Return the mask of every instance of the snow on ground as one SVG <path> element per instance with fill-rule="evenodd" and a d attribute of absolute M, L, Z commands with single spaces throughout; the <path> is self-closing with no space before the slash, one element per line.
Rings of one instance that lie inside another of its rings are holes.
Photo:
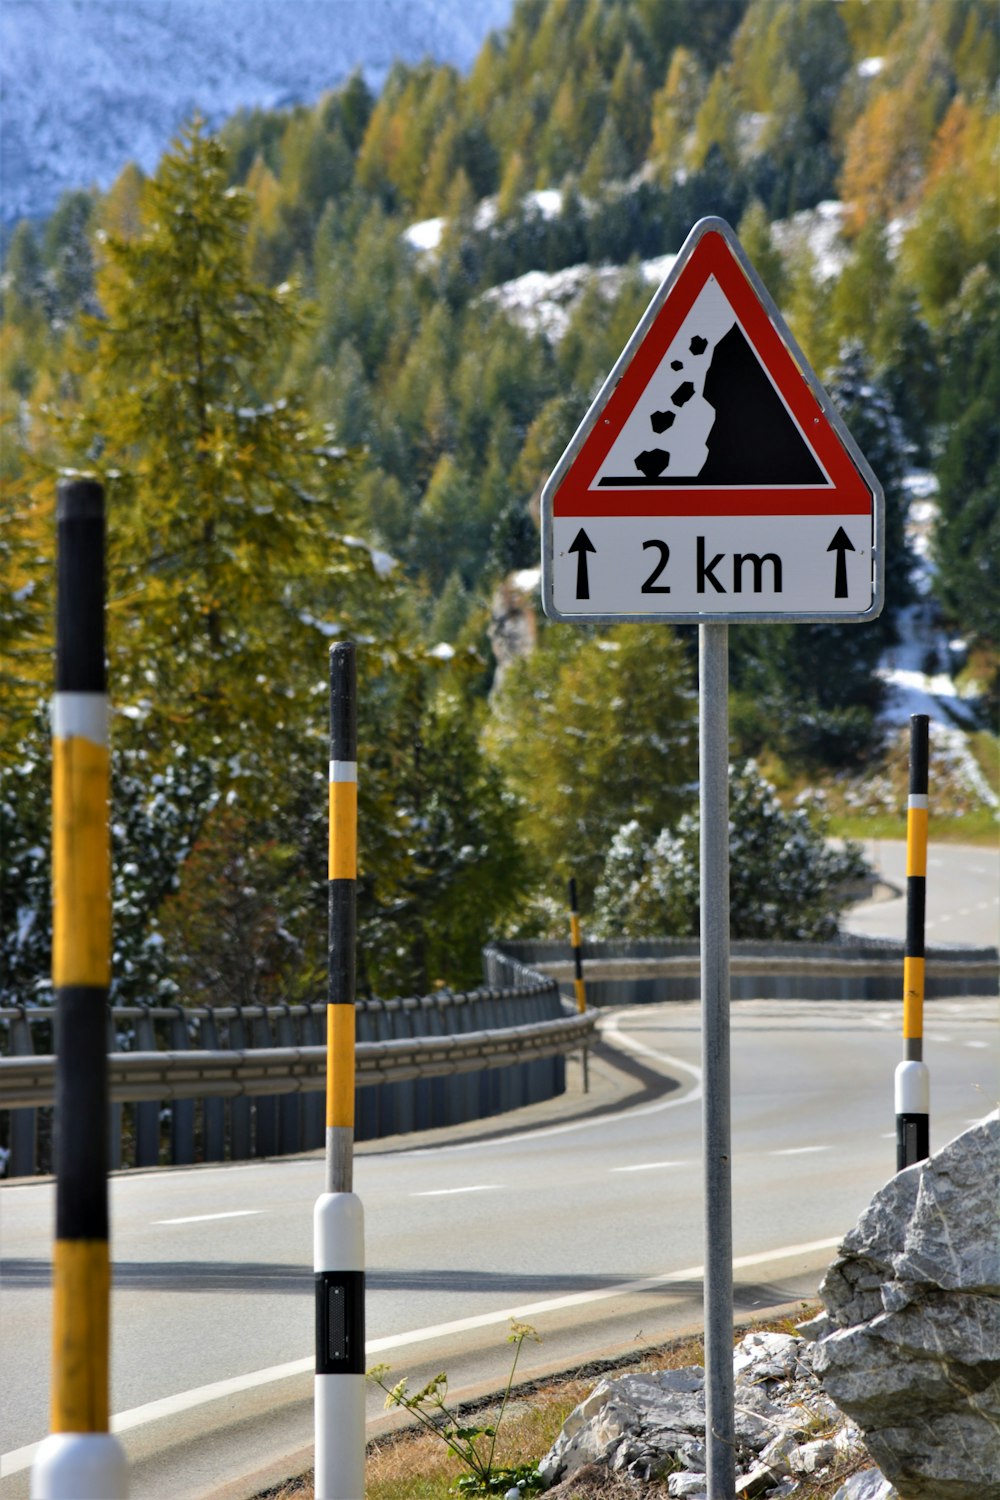
<path fill-rule="evenodd" d="M 837 200 L 826 200 L 811 208 L 795 214 L 788 220 L 776 221 L 772 226 L 772 236 L 775 244 L 785 258 L 804 247 L 811 255 L 817 276 L 824 282 L 839 276 L 845 265 L 848 253 L 841 234 L 845 210 L 844 204 Z"/>
<path fill-rule="evenodd" d="M 552 344 L 558 343 L 566 333 L 575 305 L 586 288 L 593 285 L 610 301 L 615 295 L 627 271 L 618 266 L 593 267 L 583 264 L 552 272 L 532 271 L 488 290 L 481 299 L 484 303 L 502 308 L 511 318 L 529 331 L 542 331 Z M 655 288 L 660 284 L 674 263 L 676 255 L 668 254 L 640 263 L 639 270 L 644 280 Z"/>
<path fill-rule="evenodd" d="M 911 471 L 904 484 L 909 496 L 907 534 L 916 560 L 912 575 L 918 600 L 899 612 L 897 620 L 900 641 L 883 655 L 877 674 L 887 687 L 887 700 L 881 717 L 889 728 L 907 727 L 913 714 L 927 714 L 929 723 L 931 757 L 948 763 L 983 803 L 995 808 L 1000 804 L 969 746 L 968 730 L 976 727 L 974 710 L 962 696 L 952 676 L 954 658 L 962 653 L 963 642 L 950 640 L 939 625 L 931 593 L 933 565 L 929 547 L 937 515 L 935 478 L 924 471 Z"/>

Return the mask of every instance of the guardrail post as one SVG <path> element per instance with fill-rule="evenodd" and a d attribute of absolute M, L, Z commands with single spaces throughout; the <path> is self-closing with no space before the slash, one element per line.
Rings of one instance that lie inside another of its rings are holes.
<path fill-rule="evenodd" d="M 325 1096 L 321 1091 L 309 1090 L 302 1095 L 301 1130 L 301 1149 L 312 1150 L 325 1144 Z M 317 1009 L 312 1002 L 307 1002 L 301 1024 L 302 1043 L 307 1046 L 322 1045 L 324 1038 Z M 325 1021 L 325 1007 L 323 1007 L 323 1018 Z"/>
<path fill-rule="evenodd" d="M 225 1159 L 225 1100 L 219 1096 L 202 1098 L 203 1145 L 203 1156 L 205 1161 L 221 1161 Z M 202 1048 L 215 1051 L 219 1049 L 218 1030 L 214 1014 L 209 1010 L 199 1017 L 199 1042 Z"/>
<path fill-rule="evenodd" d="M 233 1097 L 229 1102 L 230 1114 L 230 1148 L 232 1160 L 247 1160 L 251 1153 L 251 1100 L 248 1096 Z M 235 1013 L 228 1021 L 229 1046 L 233 1050 L 244 1050 L 247 1046 L 247 1032 L 242 1006 L 238 1005 L 234 1007 Z"/>
<path fill-rule="evenodd" d="M 171 1103 L 170 1125 L 171 1163 L 175 1165 L 188 1165 L 194 1163 L 195 1103 L 193 1099 L 173 1099 Z M 178 1003 L 175 1008 L 175 1014 L 169 1022 L 170 1049 L 177 1051 L 188 1050 L 190 1045 L 187 1016 L 182 1006 Z"/>
<path fill-rule="evenodd" d="M 158 1165 L 160 1152 L 160 1113 L 161 1105 L 159 1101 L 142 1100 L 134 1103 L 133 1112 L 135 1143 L 135 1166 L 148 1167 Z M 137 1052 L 151 1052 L 157 1050 L 155 1030 L 148 1003 L 142 1005 L 142 1015 L 136 1018 L 134 1030 Z"/>
<path fill-rule="evenodd" d="M 301 1148 L 301 1096 L 297 1093 L 286 1093 L 278 1096 L 278 1137 L 280 1154 L 297 1153 Z M 290 1005 L 285 1001 L 277 1014 L 275 1025 L 277 1044 L 279 1048 L 293 1048 L 298 1045 Z"/>
<path fill-rule="evenodd" d="M 316 1200 L 314 1212 L 314 1254 L 316 1313 L 315 1412 L 315 1491 L 317 1500 L 362 1500 L 364 1493 L 365 1445 L 365 1310 L 364 1227 L 361 1201 L 353 1191 L 353 1165 L 356 1070 L 355 1056 L 357 817 L 357 730 L 355 646 L 348 642 L 335 644 L 330 651 L 329 876 L 329 961 L 327 1031 L 326 1191 Z"/>
<path fill-rule="evenodd" d="M 37 1129 L 37 1109 L 32 1108 L 12 1111 L 10 1122 L 10 1158 L 8 1171 L 10 1177 L 28 1176 L 33 1175 L 36 1169 Z M 18 1005 L 18 1014 L 10 1022 L 10 1051 L 12 1056 L 30 1056 L 34 1054 L 33 1040 L 23 1005 Z"/>
<path fill-rule="evenodd" d="M 92 479 L 74 479 L 58 486 L 56 677 L 53 711 L 53 978 L 57 1008 L 55 1143 L 56 1147 L 56 1225 L 53 1264 L 53 1345 L 50 1435 L 40 1445 L 32 1469 L 32 1500 L 123 1500 L 129 1487 L 124 1452 L 109 1430 L 110 1259 L 107 1177 L 108 1129 L 107 1035 L 111 956 L 110 770 L 105 642 L 104 493 Z"/>
<path fill-rule="evenodd" d="M 256 1097 L 254 1103 L 255 1124 L 254 1145 L 254 1155 L 258 1157 L 274 1157 L 278 1152 L 278 1095 L 262 1095 Z M 274 1046 L 266 1007 L 262 1004 L 255 1009 L 251 1024 L 252 1046 L 267 1049 Z"/>
<path fill-rule="evenodd" d="M 907 823 L 907 919 L 904 964 L 903 1061 L 896 1067 L 894 1085 L 896 1120 L 897 1172 L 929 1156 L 929 1072 L 923 1060 L 923 1008 L 925 984 L 925 936 L 929 763 L 929 716 L 917 713 L 910 718 L 911 729 Z"/>

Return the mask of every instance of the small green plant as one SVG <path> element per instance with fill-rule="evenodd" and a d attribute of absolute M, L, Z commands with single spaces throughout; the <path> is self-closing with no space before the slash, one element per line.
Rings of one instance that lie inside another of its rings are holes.
<path fill-rule="evenodd" d="M 429 1431 L 439 1436 L 469 1471 L 458 1479 L 454 1490 L 461 1495 L 507 1495 L 513 1490 L 524 1496 L 536 1495 L 544 1485 L 533 1463 L 494 1467 L 497 1437 L 507 1406 L 522 1345 L 526 1339 L 541 1340 L 532 1326 L 512 1319 L 507 1342 L 514 1345 L 514 1355 L 499 1412 L 493 1425 L 461 1424 L 446 1402 L 448 1379 L 446 1372 L 437 1373 L 420 1391 L 408 1392 L 406 1377 L 390 1387 L 388 1380 L 390 1366 L 378 1365 L 367 1372 L 367 1378 L 386 1392 L 385 1408 L 400 1407 L 408 1411 Z"/>

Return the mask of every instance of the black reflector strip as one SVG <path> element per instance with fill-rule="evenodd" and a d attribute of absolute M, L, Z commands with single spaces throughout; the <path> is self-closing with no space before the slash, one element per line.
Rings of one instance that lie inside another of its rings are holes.
<path fill-rule="evenodd" d="M 316 1374 L 363 1374 L 365 1369 L 365 1315 L 364 1301 L 365 1279 L 363 1271 L 330 1271 L 316 1273 Z"/>

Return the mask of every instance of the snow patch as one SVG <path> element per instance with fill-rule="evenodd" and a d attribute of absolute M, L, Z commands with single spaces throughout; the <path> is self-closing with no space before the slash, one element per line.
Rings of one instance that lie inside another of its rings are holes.
<path fill-rule="evenodd" d="M 398 565 L 396 559 L 386 552 L 374 547 L 362 539 L 352 536 L 344 535 L 342 540 L 345 545 L 352 548 L 363 550 L 367 552 L 376 575 L 381 578 L 387 578 Z"/>
<path fill-rule="evenodd" d="M 841 236 L 841 230 L 845 214 L 845 205 L 837 200 L 825 200 L 811 209 L 801 211 L 787 220 L 775 222 L 771 227 L 772 238 L 783 256 L 787 257 L 804 248 L 810 251 L 818 278 L 824 282 L 838 277 L 846 264 L 848 253 Z"/>
<path fill-rule="evenodd" d="M 411 225 L 403 232 L 403 240 L 417 253 L 427 253 L 437 250 L 441 242 L 446 221 L 443 217 L 435 217 Z"/>
<path fill-rule="evenodd" d="M 586 263 L 551 272 L 531 271 L 487 290 L 480 299 L 483 303 L 498 307 L 528 332 L 540 332 L 553 344 L 558 344 L 566 333 L 576 304 L 587 288 L 594 286 L 607 301 L 613 300 L 629 272 L 627 268 L 616 266 L 592 267 Z M 663 281 L 676 260 L 676 254 L 666 254 L 641 263 L 638 269 L 644 281 L 655 287 Z"/>
<path fill-rule="evenodd" d="M 885 65 L 885 58 L 881 56 L 871 56 L 860 61 L 857 65 L 857 75 L 862 78 L 872 78 L 877 76 L 882 72 Z"/>
<path fill-rule="evenodd" d="M 906 529 L 915 559 L 912 577 L 919 601 L 898 612 L 897 625 L 900 641 L 883 655 L 877 674 L 887 688 L 886 701 L 880 717 L 890 727 L 907 727 L 913 714 L 927 714 L 932 755 L 948 761 L 983 804 L 997 809 L 1000 801 L 986 779 L 969 744 L 968 729 L 976 727 L 975 713 L 963 698 L 952 676 L 952 665 L 960 650 L 941 628 L 931 594 L 933 567 L 930 551 L 937 509 L 934 499 L 938 489 L 934 475 L 914 469 L 904 479 L 904 488 L 910 497 Z"/>

